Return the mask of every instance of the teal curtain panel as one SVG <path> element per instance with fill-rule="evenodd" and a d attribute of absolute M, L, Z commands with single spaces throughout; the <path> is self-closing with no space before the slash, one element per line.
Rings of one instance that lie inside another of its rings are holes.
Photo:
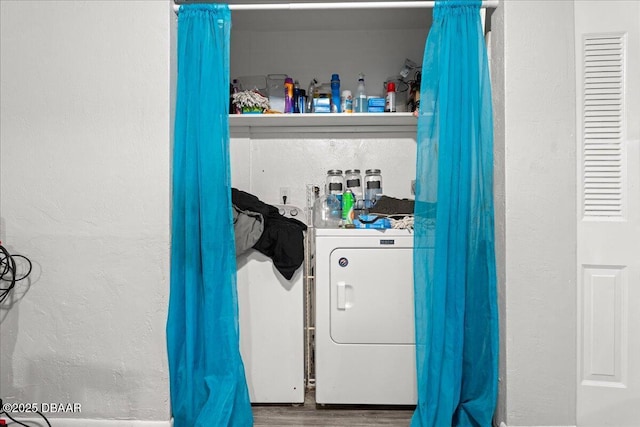
<path fill-rule="evenodd" d="M 424 54 L 420 109 L 418 118 L 414 260 L 414 270 L 418 404 L 412 419 L 411 427 L 477 426 L 490 427 L 497 396 L 498 358 L 499 345 L 494 240 L 493 175 L 493 134 L 491 90 L 487 56 L 479 13 L 481 2 L 477 0 L 465 1 L 437 1 L 433 13 L 433 23 L 428 36 Z"/>
<path fill-rule="evenodd" d="M 178 16 L 178 66 L 173 157 L 171 265 L 169 310 L 167 324 L 167 335 L 172 411 L 175 427 L 245 427 L 254 425 L 239 344 L 236 267 L 231 198 L 228 112 L 229 104 L 229 56 L 231 16 L 228 6 L 221 4 L 181 4 Z"/>

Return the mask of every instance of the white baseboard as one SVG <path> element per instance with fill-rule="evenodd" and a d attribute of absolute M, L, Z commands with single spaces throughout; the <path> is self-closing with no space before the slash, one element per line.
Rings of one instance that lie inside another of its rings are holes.
<path fill-rule="evenodd" d="M 107 420 L 85 419 L 59 418 L 47 417 L 52 427 L 172 427 L 172 420 L 162 421 L 125 420 Z M 21 422 L 27 424 L 31 427 L 46 427 L 47 425 L 45 421 L 41 418 L 17 418 L 15 419 Z M 7 419 L 8 423 L 14 424 L 9 420 Z"/>

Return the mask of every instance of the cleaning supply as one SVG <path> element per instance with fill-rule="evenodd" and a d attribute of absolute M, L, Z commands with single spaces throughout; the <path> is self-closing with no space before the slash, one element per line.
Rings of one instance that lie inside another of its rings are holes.
<path fill-rule="evenodd" d="M 239 93 L 240 92 L 239 87 L 239 83 L 237 79 L 233 79 L 231 86 L 231 95 L 229 111 L 230 114 L 241 114 L 242 112 L 241 108 L 233 103 L 233 94 Z"/>
<path fill-rule="evenodd" d="M 364 75 L 365 74 L 361 73 L 358 78 L 358 86 L 356 92 L 355 99 L 354 112 L 359 113 L 368 112 L 368 102 L 365 88 Z"/>
<path fill-rule="evenodd" d="M 331 80 L 331 113 L 341 113 L 340 90 L 340 80 L 338 74 L 333 74 Z"/>
<path fill-rule="evenodd" d="M 343 92 L 342 90 L 341 105 L 341 109 L 342 113 L 352 113 L 353 111 L 353 101 L 352 94 L 350 90 L 344 90 Z"/>
<path fill-rule="evenodd" d="M 342 224 L 346 226 L 347 225 L 352 225 L 355 215 L 354 211 L 355 209 L 355 197 L 352 191 L 348 187 L 342 195 Z"/>
<path fill-rule="evenodd" d="M 310 83 L 308 89 L 307 93 L 306 106 L 306 113 L 311 113 L 315 112 L 314 107 L 314 99 L 316 96 L 317 90 L 316 92 L 316 87 L 319 81 L 315 78 L 313 78 Z"/>
<path fill-rule="evenodd" d="M 294 83 L 292 78 L 288 77 L 285 79 L 284 86 L 285 93 L 284 100 L 284 113 L 294 113 Z"/>
<path fill-rule="evenodd" d="M 385 111 L 386 99 L 384 98 L 377 97 L 373 96 L 369 96 L 367 102 L 367 112 L 372 113 L 382 113 Z"/>
<path fill-rule="evenodd" d="M 300 88 L 298 80 L 294 80 L 293 99 L 293 113 L 300 113 L 299 103 L 300 93 Z"/>
<path fill-rule="evenodd" d="M 306 93 L 304 89 L 299 89 L 299 95 L 298 95 L 296 112 L 299 113 L 306 113 L 306 104 L 307 106 L 306 97 Z M 295 87 L 294 90 L 295 92 Z"/>
<path fill-rule="evenodd" d="M 385 106 L 385 112 L 396 112 L 396 102 L 395 83 L 393 82 L 388 82 L 386 86 L 387 86 L 387 92 Z"/>

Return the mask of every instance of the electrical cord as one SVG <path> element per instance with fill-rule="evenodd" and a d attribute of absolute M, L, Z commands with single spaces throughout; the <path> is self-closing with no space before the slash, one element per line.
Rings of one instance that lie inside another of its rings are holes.
<path fill-rule="evenodd" d="M 15 419 L 7 412 L 3 409 L 3 401 L 0 397 L 0 415 L 4 414 L 6 416 L 12 421 L 17 424 L 17 425 L 26 427 L 30 427 L 30 426 L 19 421 Z M 40 415 L 47 424 L 48 427 L 51 427 L 51 425 L 46 417 L 39 411 L 34 411 L 39 415 Z"/>
<path fill-rule="evenodd" d="M 18 282 L 28 277 L 32 270 L 32 263 L 26 256 L 20 255 L 11 255 L 5 247 L 0 244 L 0 305 L 6 300 L 10 293 Z M 19 426 L 29 427 L 30 426 L 15 419 L 8 412 L 3 409 L 3 401 L 0 397 L 0 415 L 4 415 Z M 16 258 L 21 258 L 26 261 L 28 268 L 26 272 L 20 277 L 18 277 Z M 52 426 L 42 412 L 36 410 L 35 412 L 46 422 L 48 427 Z M 9 284 L 5 286 L 6 282 Z"/>
<path fill-rule="evenodd" d="M 20 281 L 28 277 L 32 270 L 32 263 L 28 258 L 22 255 L 11 255 L 5 247 L 0 244 L 0 305 L 6 300 L 18 281 Z M 16 258 L 22 258 L 28 263 L 28 271 L 20 277 L 17 277 Z"/>

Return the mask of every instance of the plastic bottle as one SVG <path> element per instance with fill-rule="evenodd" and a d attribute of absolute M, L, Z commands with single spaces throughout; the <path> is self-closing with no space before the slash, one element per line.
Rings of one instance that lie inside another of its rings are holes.
<path fill-rule="evenodd" d="M 342 218 L 341 202 L 335 195 L 327 194 L 316 199 L 313 206 L 313 225 L 317 228 L 337 228 L 340 226 Z"/>
<path fill-rule="evenodd" d="M 360 73 L 358 79 L 358 85 L 354 101 L 354 112 L 359 113 L 368 112 L 368 102 L 365 87 L 364 74 Z"/>
<path fill-rule="evenodd" d="M 385 112 L 396 112 L 396 102 L 395 83 L 393 82 L 388 82 L 387 85 L 387 92 L 385 106 Z"/>
<path fill-rule="evenodd" d="M 299 102 L 300 92 L 300 88 L 299 83 L 296 79 L 294 82 L 293 97 L 293 113 L 300 113 Z"/>
<path fill-rule="evenodd" d="M 297 107 L 296 112 L 301 113 L 306 113 L 306 104 L 307 106 L 306 97 L 306 93 L 304 89 L 299 89 L 299 92 L 297 102 Z"/>
<path fill-rule="evenodd" d="M 235 105 L 233 102 L 233 94 L 240 92 L 239 88 L 239 84 L 237 79 L 233 79 L 230 89 L 231 89 L 231 93 L 229 111 L 230 114 L 241 114 L 241 110 L 239 106 Z"/>
<path fill-rule="evenodd" d="M 352 113 L 353 111 L 353 101 L 352 94 L 350 90 L 344 90 L 343 92 L 342 90 L 341 103 L 341 109 L 342 113 Z"/>
<path fill-rule="evenodd" d="M 340 98 L 340 80 L 338 74 L 333 74 L 331 80 L 331 113 L 341 113 L 340 103 L 341 105 Z"/>
<path fill-rule="evenodd" d="M 306 107 L 306 113 L 313 113 L 314 111 L 314 107 L 313 100 L 316 94 L 316 86 L 318 83 L 317 79 L 313 78 L 310 83 L 308 89 L 306 96 L 307 94 Z"/>
<path fill-rule="evenodd" d="M 285 98 L 284 113 L 294 113 L 294 83 L 292 78 L 286 77 L 284 85 L 285 93 L 284 100 Z"/>
<path fill-rule="evenodd" d="M 355 197 L 352 191 L 347 188 L 343 193 L 341 202 L 342 206 L 342 225 L 352 225 L 355 215 Z"/>
<path fill-rule="evenodd" d="M 417 89 L 416 91 L 414 100 L 415 104 L 415 110 L 413 111 L 419 111 L 420 105 L 420 99 L 421 79 L 421 72 L 417 72 L 416 75 L 416 85 Z"/>

